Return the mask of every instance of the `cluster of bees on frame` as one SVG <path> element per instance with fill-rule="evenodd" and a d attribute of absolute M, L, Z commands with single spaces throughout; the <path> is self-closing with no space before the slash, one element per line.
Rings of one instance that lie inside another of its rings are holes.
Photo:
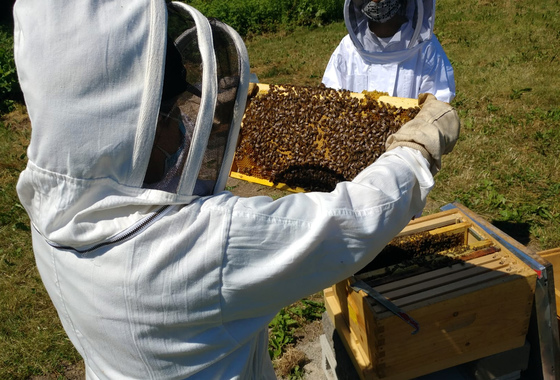
<path fill-rule="evenodd" d="M 408 261 L 413 262 L 421 262 L 427 257 L 446 252 L 448 258 L 453 253 L 468 249 L 468 245 L 463 244 L 465 238 L 460 234 L 441 234 L 433 235 L 428 232 L 421 232 L 415 234 L 397 237 L 392 240 L 378 255 L 371 263 L 378 268 L 386 267 Z"/>
<path fill-rule="evenodd" d="M 275 184 L 283 183 L 293 188 L 300 187 L 307 191 L 332 191 L 338 182 L 351 180 L 362 170 L 384 153 L 387 138 L 418 113 L 419 107 L 407 108 L 395 107 L 378 101 L 380 92 L 366 92 L 361 99 L 351 95 L 350 91 L 329 89 L 324 86 L 271 85 L 269 91 L 250 98 L 245 114 L 235 155 L 239 173 L 267 180 Z"/>
<path fill-rule="evenodd" d="M 358 273 L 371 273 L 366 280 L 371 286 L 383 283 L 388 276 L 417 274 L 429 270 L 433 270 L 453 265 L 458 263 L 462 264 L 466 263 L 461 258 L 462 254 L 470 252 L 470 246 L 464 243 L 464 236 L 460 234 L 439 234 L 433 235 L 428 232 L 421 232 L 395 238 L 365 267 Z"/>

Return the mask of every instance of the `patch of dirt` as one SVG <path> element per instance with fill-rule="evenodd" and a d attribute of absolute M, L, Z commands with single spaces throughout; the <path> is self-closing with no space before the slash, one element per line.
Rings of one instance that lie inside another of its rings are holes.
<path fill-rule="evenodd" d="M 293 370 L 298 367 L 303 368 L 308 361 L 307 357 L 304 352 L 290 345 L 286 350 L 282 356 L 274 361 L 274 366 L 277 378 L 282 380 L 284 379 L 288 379 Z"/>

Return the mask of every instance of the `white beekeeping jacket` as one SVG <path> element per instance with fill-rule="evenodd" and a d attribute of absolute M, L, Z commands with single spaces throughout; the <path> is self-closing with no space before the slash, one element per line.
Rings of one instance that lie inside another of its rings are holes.
<path fill-rule="evenodd" d="M 18 0 L 14 7 L 16 65 L 33 127 L 27 166 L 16 185 L 19 196 L 31 219 L 33 247 L 39 271 L 68 337 L 84 359 L 88 379 L 267 379 L 275 377 L 267 348 L 267 326 L 279 309 L 345 278 L 362 268 L 423 208 L 433 181 L 427 162 L 418 151 L 407 148 L 392 149 L 350 182 L 343 182 L 331 193 L 294 194 L 274 201 L 267 197 L 239 198 L 224 190 L 247 93 L 248 62 L 245 47 L 237 34 L 220 22 L 210 21 L 186 4 L 151 0 L 101 2 L 92 0 Z M 172 106 L 185 133 L 177 161 L 159 182 L 145 183 L 156 130 L 166 102 L 166 86 L 173 50 L 181 54 L 184 82 Z"/>
<path fill-rule="evenodd" d="M 367 0 L 345 0 L 344 16 L 348 34 L 344 37 L 331 56 L 322 80 L 327 87 L 349 90 L 353 92 L 374 91 L 386 92 L 391 96 L 415 98 L 422 93 L 432 93 L 441 101 L 449 102 L 455 97 L 455 85 L 453 69 L 441 45 L 433 32 L 435 16 L 435 0 L 407 0 L 406 16 L 408 20 L 392 38 L 380 39 L 368 29 L 368 18 L 361 12 L 361 6 Z"/>

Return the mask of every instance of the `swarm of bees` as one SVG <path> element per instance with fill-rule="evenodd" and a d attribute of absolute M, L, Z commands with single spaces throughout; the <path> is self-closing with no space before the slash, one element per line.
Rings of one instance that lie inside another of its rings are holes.
<path fill-rule="evenodd" d="M 283 183 L 293 188 L 300 187 L 307 191 L 332 191 L 338 182 L 350 180 L 384 153 L 387 138 L 418 113 L 419 108 L 399 108 L 378 101 L 379 92 L 365 92 L 361 100 L 345 90 L 335 90 L 320 86 L 271 85 L 268 92 L 251 98 L 245 113 L 235 158 L 239 173 L 267 180 L 276 184 Z"/>

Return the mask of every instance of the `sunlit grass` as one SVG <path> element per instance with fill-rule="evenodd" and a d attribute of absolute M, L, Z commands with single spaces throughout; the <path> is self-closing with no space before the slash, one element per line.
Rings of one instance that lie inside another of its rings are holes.
<path fill-rule="evenodd" d="M 559 189 L 560 173 L 558 168 L 560 153 L 560 64 L 557 50 L 560 45 L 559 23 L 560 10 L 554 0 L 535 3 L 508 1 L 453 2 L 449 0 L 440 0 L 438 4 L 436 31 L 454 67 L 458 94 L 454 102 L 462 117 L 463 126 L 461 139 L 453 153 L 444 159 L 444 166 L 432 195 L 440 203 L 457 199 L 493 222 L 509 222 L 510 233 L 517 234 L 536 250 L 560 246 L 560 231 L 558 227 L 560 211 Z"/>
<path fill-rule="evenodd" d="M 261 83 L 277 84 L 320 85 L 323 73 L 332 52 L 346 33 L 346 30 L 343 23 L 336 23 L 312 29 L 304 28 L 297 28 L 278 33 L 254 37 L 246 41 L 250 58 L 251 72 L 256 73 Z"/>

